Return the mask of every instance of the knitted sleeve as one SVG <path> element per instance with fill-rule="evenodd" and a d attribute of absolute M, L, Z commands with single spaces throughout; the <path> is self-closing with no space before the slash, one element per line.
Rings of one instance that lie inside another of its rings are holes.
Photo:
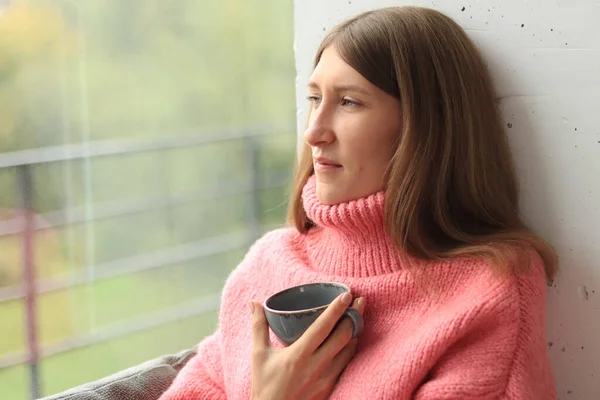
<path fill-rule="evenodd" d="M 204 339 L 198 346 L 198 352 L 179 373 L 170 387 L 160 398 L 160 400 L 190 400 L 194 399 L 211 400 L 227 400 L 223 386 L 224 384 L 220 352 L 220 332 L 218 329 L 214 334 Z"/>
<path fill-rule="evenodd" d="M 179 373 L 169 389 L 163 394 L 160 400 L 226 400 L 226 395 L 224 374 L 223 357 L 228 354 L 221 351 L 226 348 L 229 352 L 233 351 L 231 346 L 227 347 L 227 327 L 231 328 L 229 317 L 235 319 L 235 315 L 227 314 L 227 305 L 233 303 L 237 304 L 240 298 L 244 298 L 243 292 L 249 289 L 247 283 L 253 281 L 252 274 L 261 266 L 261 258 L 271 242 L 276 241 L 280 234 L 279 230 L 268 233 L 253 244 L 241 262 L 229 276 L 223 290 L 221 298 L 221 308 L 219 318 L 219 327 L 214 334 L 203 340 L 198 346 L 198 352 Z"/>
<path fill-rule="evenodd" d="M 545 325 L 545 301 L 546 297 L 545 276 L 542 268 L 539 264 L 530 275 L 516 279 L 514 286 L 514 296 L 495 296 L 502 300 L 494 302 L 494 307 L 483 308 L 455 323 L 470 325 L 464 335 L 451 346 L 432 368 L 427 378 L 416 392 L 414 398 L 418 400 L 448 400 L 453 399 L 470 400 L 505 399 L 503 400 L 557 399 L 546 346 Z"/>

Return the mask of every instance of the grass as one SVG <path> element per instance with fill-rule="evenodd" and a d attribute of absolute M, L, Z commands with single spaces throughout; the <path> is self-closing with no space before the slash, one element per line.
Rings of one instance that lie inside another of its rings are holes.
<path fill-rule="evenodd" d="M 43 347 L 74 336 L 85 334 L 96 328 L 130 321 L 134 318 L 219 292 L 230 272 L 242 259 L 246 249 L 240 249 L 222 254 L 104 280 L 59 291 L 42 294 L 37 298 L 39 341 Z M 104 220 L 94 225 L 99 263 L 168 248 L 177 244 L 245 229 L 247 214 L 248 196 L 242 195 L 178 206 L 166 211 L 156 211 Z M 40 381 L 43 395 L 50 395 L 87 382 L 95 380 L 164 354 L 170 354 L 195 345 L 215 329 L 218 313 L 211 312 L 141 332 L 44 358 L 40 364 Z M 67 244 L 67 228 L 64 232 L 45 230 L 36 236 L 36 248 L 41 276 L 50 277 L 79 269 L 56 251 Z M 0 357 L 12 353 L 25 351 L 24 308 L 22 301 L 0 302 Z M 29 371 L 26 364 L 0 370 L 0 399 L 29 400 Z M 259 217 L 263 227 L 279 226 L 284 219 L 288 187 L 264 190 L 259 193 L 262 212 Z M 14 253 L 8 265 L 20 272 L 18 238 L 5 238 L 0 244 L 0 248 Z M 84 235 L 83 226 L 71 225 L 76 252 L 82 252 L 78 245 Z M 271 165 L 276 161 L 270 160 L 263 165 L 264 169 L 281 170 L 283 165 Z M 5 277 L 16 280 L 19 275 Z"/>
<path fill-rule="evenodd" d="M 221 290 L 227 277 L 244 256 L 245 248 L 208 257 L 117 277 L 38 296 L 38 323 L 40 345 L 46 346 L 61 340 L 90 332 L 94 328 L 126 322 L 138 316 L 151 313 L 199 298 L 216 294 Z M 214 330 L 218 318 L 215 311 L 148 330 L 48 357 L 40 362 L 42 395 L 49 395 L 111 374 L 163 354 L 173 353 L 195 345 Z M 172 210 L 172 219 L 177 226 L 189 228 L 189 236 L 185 240 L 197 239 L 203 235 L 196 227 L 209 225 L 213 234 L 229 233 L 244 221 L 240 216 L 241 205 L 248 201 L 242 196 L 203 204 L 182 206 Z M 12 353 L 25 351 L 24 306 L 22 301 L 0 302 L 0 357 Z M 135 243 L 135 235 L 140 235 L 142 231 L 155 232 L 161 228 L 160 223 L 150 227 L 143 224 L 143 216 L 121 218 L 114 222 L 114 231 L 121 235 L 105 242 L 106 250 L 112 249 L 119 240 L 127 244 L 119 256 L 128 256 L 132 253 L 144 253 L 152 249 Z M 2 399 L 21 400 L 29 399 L 29 371 L 27 366 L 20 365 L 0 370 L 0 391 Z M 280 225 L 285 211 L 285 187 L 260 192 L 263 213 L 259 216 L 264 227 Z M 108 230 L 99 237 L 111 238 Z M 68 270 L 74 269 L 65 264 L 61 268 Z M 14 246 L 11 241 L 3 246 Z"/>
<path fill-rule="evenodd" d="M 48 293 L 39 297 L 39 322 L 41 343 L 46 345 L 61 339 L 88 332 L 92 322 L 97 326 L 112 324 L 194 299 L 219 292 L 232 268 L 241 258 L 244 251 L 240 250 L 198 260 L 101 281 L 89 286 L 81 286 L 63 291 Z M 49 357 L 41 361 L 41 382 L 44 396 L 102 377 L 163 354 L 176 352 L 194 345 L 215 329 L 217 317 L 216 311 L 194 317 L 109 341 L 92 345 Z M 23 314 L 22 303 L 15 301 L 0 305 L 0 330 L 3 334 L 0 343 L 0 356 L 10 352 L 24 351 Z M 25 365 L 0 370 L 0 391 L 2 398 L 20 400 L 29 398 L 29 372 Z M 88 313 L 94 309 L 93 322 Z M 225 269 L 218 265 L 229 265 Z"/>
<path fill-rule="evenodd" d="M 132 335 L 53 356 L 43 360 L 40 367 L 42 392 L 44 396 L 53 394 L 84 383 L 95 380 L 163 354 L 170 354 L 195 345 L 204 337 L 212 333 L 216 326 L 217 313 L 205 314 Z M 29 379 L 27 366 L 22 365 L 0 371 L 0 391 L 3 399 L 20 400 L 29 399 Z"/>

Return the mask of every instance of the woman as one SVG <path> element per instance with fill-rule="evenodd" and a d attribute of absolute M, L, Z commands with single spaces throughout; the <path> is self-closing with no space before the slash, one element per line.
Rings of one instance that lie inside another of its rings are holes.
<path fill-rule="evenodd" d="M 256 243 L 225 284 L 218 331 L 199 345 L 198 355 L 184 368 L 163 399 L 182 399 L 549 399 L 556 398 L 545 343 L 545 283 L 553 278 L 557 262 L 551 248 L 529 231 L 518 216 L 518 184 L 488 71 L 474 44 L 454 21 L 435 10 L 413 7 L 378 9 L 357 16 L 332 29 L 320 46 L 308 87 L 311 106 L 304 148 L 295 177 L 289 215 L 292 227 L 271 232 Z M 351 298 L 338 298 L 298 341 L 285 349 L 268 329 L 261 303 L 272 292 L 291 286 L 314 281 L 338 281 L 349 286 L 366 324 L 362 336 L 352 340 L 349 319 L 334 327 Z M 243 308 L 249 300 L 252 314 Z"/>

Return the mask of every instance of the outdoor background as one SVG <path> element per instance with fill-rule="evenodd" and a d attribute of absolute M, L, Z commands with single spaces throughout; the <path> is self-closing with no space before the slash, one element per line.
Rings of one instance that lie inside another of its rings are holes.
<path fill-rule="evenodd" d="M 0 0 L 0 398 L 15 400 L 32 398 L 31 369 L 27 364 L 32 344 L 40 351 L 38 395 L 49 395 L 159 356 L 194 346 L 215 328 L 219 293 L 229 272 L 237 265 L 251 242 L 264 231 L 283 224 L 296 141 L 293 42 L 293 1 L 283 0 Z M 37 294 L 32 301 L 36 342 L 28 341 L 25 265 L 31 266 Z"/>

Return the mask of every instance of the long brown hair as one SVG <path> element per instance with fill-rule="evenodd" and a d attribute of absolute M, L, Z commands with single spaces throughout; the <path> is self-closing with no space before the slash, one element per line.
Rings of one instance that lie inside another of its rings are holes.
<path fill-rule="evenodd" d="M 401 251 L 418 260 L 444 260 L 467 256 L 484 257 L 500 272 L 523 271 L 529 266 L 530 250 L 534 249 L 542 258 L 548 280 L 553 280 L 557 267 L 557 258 L 552 248 L 528 229 L 520 217 L 518 183 L 501 115 L 497 107 L 491 78 L 480 53 L 461 27 L 450 18 L 435 10 L 417 7 L 393 7 L 366 12 L 339 24 L 326 36 L 317 52 L 314 67 L 318 63 L 325 48 L 333 45 L 344 60 L 374 85 L 399 99 L 402 107 L 403 128 L 386 175 L 385 221 L 387 230 Z M 304 212 L 301 197 L 302 189 L 313 170 L 310 148 L 305 144 L 296 170 L 287 220 L 301 232 L 306 232 L 313 225 Z"/>

